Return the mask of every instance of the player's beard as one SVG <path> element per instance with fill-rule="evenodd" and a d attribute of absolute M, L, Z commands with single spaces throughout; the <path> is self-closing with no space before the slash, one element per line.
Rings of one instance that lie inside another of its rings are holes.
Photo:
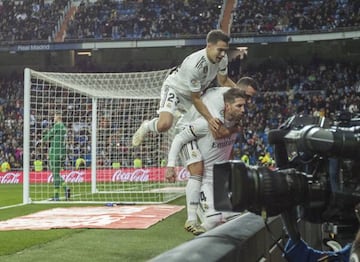
<path fill-rule="evenodd" d="M 241 118 L 242 120 L 244 114 L 242 113 L 233 112 L 229 112 L 227 116 L 227 121 L 232 122 L 237 122 L 241 121 Z"/>

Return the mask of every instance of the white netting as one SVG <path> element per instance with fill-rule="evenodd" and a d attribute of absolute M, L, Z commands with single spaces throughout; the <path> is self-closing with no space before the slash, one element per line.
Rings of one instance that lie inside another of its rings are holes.
<path fill-rule="evenodd" d="M 131 148 L 131 138 L 143 120 L 154 117 L 158 108 L 161 85 L 169 70 L 135 73 L 96 73 L 90 74 L 37 72 L 29 69 L 29 76 L 25 73 L 25 88 L 31 89 L 25 92 L 25 110 L 29 113 L 28 133 L 29 141 L 24 140 L 25 154 L 27 145 L 29 157 L 24 157 L 24 161 L 28 161 L 28 169 L 24 162 L 24 174 L 29 180 L 28 186 L 24 182 L 24 203 L 27 197 L 33 201 L 45 201 L 57 196 L 62 200 L 66 199 L 66 189 L 70 189 L 70 202 L 78 201 L 128 203 L 163 203 L 175 198 L 184 193 L 183 186 L 185 182 L 179 182 L 172 184 L 164 182 L 164 166 L 171 138 L 171 132 L 161 135 L 148 135 L 141 147 Z M 55 156 L 50 153 L 50 143 L 44 138 L 44 134 L 54 126 L 53 118 L 56 111 L 62 115 L 62 121 L 67 128 L 66 145 L 66 154 L 59 164 L 61 168 L 60 175 L 64 181 L 57 182 L 55 171 L 50 167 L 50 163 Z M 142 168 L 134 168 L 134 158 L 142 159 Z"/>
<path fill-rule="evenodd" d="M 39 79 L 46 79 L 46 81 L 55 85 L 59 85 L 86 95 L 91 97 L 106 98 L 143 98 L 147 99 L 150 98 L 157 99 L 159 96 L 159 87 L 170 70 L 162 70 L 160 71 L 143 72 L 123 73 L 94 73 L 90 74 L 82 73 L 70 73 L 44 72 L 31 71 L 33 76 Z"/>

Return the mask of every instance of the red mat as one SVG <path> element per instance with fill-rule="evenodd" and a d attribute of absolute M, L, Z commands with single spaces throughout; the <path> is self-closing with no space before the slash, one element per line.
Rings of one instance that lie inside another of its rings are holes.
<path fill-rule="evenodd" d="M 42 211 L 32 214 L 4 221 L 0 221 L 0 231 L 15 230 L 22 230 L 26 229 L 33 230 L 45 230 L 59 228 L 96 228 L 119 229 L 146 229 L 169 216 L 183 209 L 185 206 L 165 205 L 143 205 L 139 206 L 133 205 L 135 206 L 93 207 L 78 207 L 58 208 Z"/>

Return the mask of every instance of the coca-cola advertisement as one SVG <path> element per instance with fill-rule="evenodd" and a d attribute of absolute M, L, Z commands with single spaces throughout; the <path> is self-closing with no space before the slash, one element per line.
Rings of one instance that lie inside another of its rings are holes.
<path fill-rule="evenodd" d="M 179 167 L 175 170 L 177 170 L 177 181 L 184 181 L 188 180 L 189 177 L 189 173 L 187 169 L 183 167 Z"/>
<path fill-rule="evenodd" d="M 81 171 L 70 171 L 69 173 L 63 174 L 62 173 L 62 177 L 64 181 L 64 182 L 69 183 L 78 183 L 85 182 L 84 175 L 85 173 Z M 53 176 L 51 173 L 48 177 L 48 183 L 53 183 Z"/>
<path fill-rule="evenodd" d="M 0 173 L 0 184 L 17 184 L 21 183 L 22 181 L 22 172 L 8 172 L 6 173 Z M 21 179 L 21 182 L 20 181 Z"/>
<path fill-rule="evenodd" d="M 96 181 L 101 182 L 137 182 L 160 181 L 165 181 L 165 174 L 166 168 L 162 167 L 154 167 L 152 168 L 142 168 L 138 169 L 132 168 L 110 169 L 100 169 L 96 170 Z M 92 174 L 90 169 L 84 169 L 80 170 L 65 170 L 61 171 L 61 175 L 66 183 L 76 183 L 91 182 L 91 178 Z M 0 184 L 19 184 L 23 183 L 23 171 L 18 171 L 14 172 L 8 171 L 10 172 L 0 172 Z M 32 171 L 29 174 L 29 181 L 31 184 L 36 183 L 53 183 L 53 176 L 51 171 L 42 171 L 38 172 Z M 182 167 L 177 167 L 177 181 L 183 181 L 187 180 L 189 175 L 187 170 Z"/>
<path fill-rule="evenodd" d="M 149 170 L 145 169 L 137 169 L 131 172 L 132 171 L 127 172 L 123 170 L 120 169 L 114 173 L 112 178 L 112 182 L 130 182 L 128 181 L 137 182 L 145 182 L 149 181 Z"/>

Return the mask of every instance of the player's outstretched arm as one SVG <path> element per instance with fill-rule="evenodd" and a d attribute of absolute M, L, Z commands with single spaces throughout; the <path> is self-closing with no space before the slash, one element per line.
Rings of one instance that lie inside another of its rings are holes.
<path fill-rule="evenodd" d="M 225 87 L 235 87 L 237 86 L 235 82 L 233 82 L 231 78 L 228 77 L 228 75 L 224 75 L 218 74 L 217 76 L 217 80 L 220 86 Z"/>

